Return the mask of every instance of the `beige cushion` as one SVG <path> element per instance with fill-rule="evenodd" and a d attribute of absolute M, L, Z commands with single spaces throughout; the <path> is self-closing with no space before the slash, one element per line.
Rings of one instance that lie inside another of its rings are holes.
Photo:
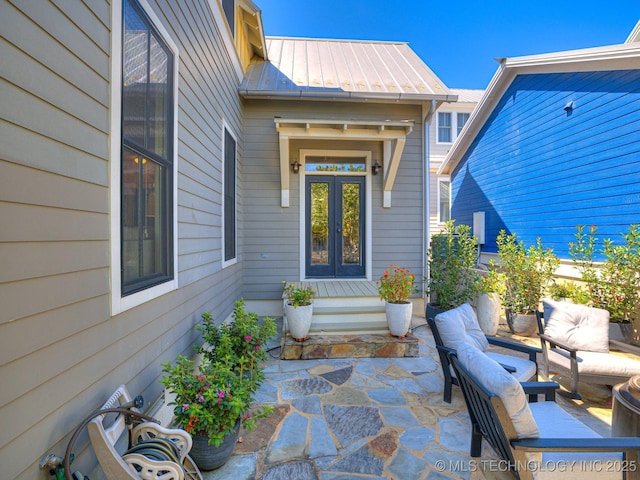
<path fill-rule="evenodd" d="M 447 347 L 456 350 L 461 343 L 466 343 L 471 345 L 482 351 L 488 350 L 488 342 L 485 335 L 479 325 L 473 308 L 467 302 L 459 307 L 446 311 L 435 316 L 434 320 L 443 343 Z"/>
<path fill-rule="evenodd" d="M 519 438 L 539 438 L 539 430 L 529 407 L 525 393 L 520 383 L 499 364 L 476 348 L 462 342 L 457 351 L 457 355 L 460 362 L 477 380 L 482 387 L 492 394 L 500 397 L 512 421 L 514 427 Z"/>
<path fill-rule="evenodd" d="M 545 326 L 545 334 L 578 350 L 608 353 L 609 349 L 609 311 L 565 302 L 559 302 L 549 299 L 543 299 Z"/>

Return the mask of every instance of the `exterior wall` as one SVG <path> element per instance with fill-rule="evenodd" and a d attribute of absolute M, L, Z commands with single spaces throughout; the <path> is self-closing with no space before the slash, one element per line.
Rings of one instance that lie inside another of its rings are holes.
<path fill-rule="evenodd" d="M 473 211 L 486 211 L 487 251 L 496 252 L 495 239 L 500 229 L 515 232 L 528 246 L 538 237 L 561 258 L 568 258 L 568 243 L 573 241 L 576 225 L 597 225 L 600 238 L 608 237 L 615 239 L 640 217 L 640 163 L 637 158 L 640 151 L 640 122 L 637 105 L 640 99 L 640 71 L 600 72 L 520 75 L 515 78 L 452 174 L 452 216 L 462 223 L 471 224 Z M 576 102 L 573 111 L 567 112 L 564 108 L 569 100 Z"/>
<path fill-rule="evenodd" d="M 424 255 L 423 190 L 423 148 L 421 134 L 422 129 L 419 106 L 332 103 L 328 102 L 264 101 L 252 100 L 245 102 L 244 151 L 246 193 L 243 222 L 245 289 L 245 298 L 256 300 L 275 300 L 281 298 L 281 280 L 291 281 L 300 279 L 300 192 L 298 175 L 290 175 L 290 208 L 280 207 L 280 172 L 278 134 L 274 122 L 274 116 L 306 118 L 339 117 L 375 119 L 411 119 L 417 123 L 408 137 L 392 193 L 392 208 L 382 208 L 382 174 L 372 177 L 372 271 L 372 279 L 377 280 L 389 263 L 399 264 L 410 269 L 421 279 Z M 312 148 L 371 150 L 373 159 L 382 163 L 382 142 L 326 141 L 308 141 L 294 140 L 290 148 L 291 161 L 298 156 L 299 148 Z"/>
<path fill-rule="evenodd" d="M 474 109 L 477 103 L 473 102 L 457 102 L 455 103 L 444 103 L 435 112 L 431 120 L 429 128 L 429 163 L 430 167 L 429 190 L 429 216 L 430 220 L 429 231 L 430 235 L 439 233 L 444 227 L 444 223 L 439 221 L 438 214 L 438 177 L 437 172 L 447 154 L 454 143 L 437 143 L 437 120 L 438 112 L 451 112 L 455 115 L 456 112 L 471 113 Z"/>
<path fill-rule="evenodd" d="M 120 9 L 120 2 L 85 2 L 66 7 L 49 2 L 0 3 L 0 27 L 3 33 L 0 147 L 0 305 L 0 432 L 0 463 L 3 477 L 21 479 L 50 478 L 38 469 L 39 459 L 50 450 L 63 455 L 70 434 L 85 416 L 99 406 L 120 383 L 125 383 L 133 394 L 143 393 L 148 404 L 162 394 L 160 362 L 173 361 L 179 353 L 192 354 L 191 345 L 198 340 L 194 327 L 202 311 L 210 310 L 218 320 L 226 317 L 242 291 L 242 251 L 237 264 L 221 270 L 221 144 L 223 119 L 238 137 L 238 160 L 242 171 L 241 105 L 237 92 L 238 76 L 208 6 L 217 2 L 150 1 L 151 7 L 179 49 L 178 164 L 178 245 L 178 289 L 113 317 L 110 310 L 110 269 L 120 265 L 110 265 L 110 229 L 110 162 L 119 160 L 119 153 L 110 154 L 110 97 L 111 79 L 111 8 Z M 74 447 L 78 457 L 73 466 L 86 473 L 95 463 L 84 439 Z"/>

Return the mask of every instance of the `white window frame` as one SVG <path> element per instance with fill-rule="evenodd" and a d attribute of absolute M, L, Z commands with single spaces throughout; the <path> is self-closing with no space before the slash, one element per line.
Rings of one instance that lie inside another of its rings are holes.
<path fill-rule="evenodd" d="M 450 145 L 454 143 L 459 135 L 458 134 L 458 114 L 465 114 L 470 116 L 471 112 L 457 111 L 438 111 L 436 117 L 436 132 L 435 132 L 437 144 Z M 451 119 L 451 142 L 446 142 L 440 141 L 439 133 L 440 127 L 440 113 L 445 114 L 449 114 Z"/>
<path fill-rule="evenodd" d="M 177 251 L 178 227 L 177 223 L 178 139 L 178 88 L 179 53 L 177 45 L 172 39 L 168 31 L 153 10 L 147 0 L 136 0 L 145 12 L 162 38 L 174 55 L 173 78 L 174 111 L 173 126 L 173 190 L 172 194 L 173 202 L 172 216 L 173 228 L 172 248 L 173 256 L 173 279 L 163 283 L 126 296 L 122 297 L 121 262 L 121 185 L 122 137 L 121 133 L 122 117 L 121 105 L 122 97 L 122 64 L 123 47 L 122 43 L 123 15 L 123 0 L 112 0 L 111 35 L 111 114 L 110 125 L 111 129 L 110 146 L 110 234 L 111 256 L 111 312 L 112 316 L 147 302 L 178 288 L 178 260 Z"/>
<path fill-rule="evenodd" d="M 451 219 L 451 184 L 450 177 L 446 176 L 441 176 L 443 177 L 438 177 L 437 186 L 437 220 L 440 225 L 446 222 L 446 220 L 442 220 L 441 199 L 441 183 L 449 183 L 449 197 L 448 201 L 449 209 L 449 216 Z"/>
<path fill-rule="evenodd" d="M 239 170 L 238 153 L 238 136 L 223 118 L 221 135 L 222 139 L 221 143 L 222 149 L 221 153 L 222 163 L 222 180 L 221 184 L 222 198 L 221 203 L 222 207 L 221 212 L 222 219 L 221 224 L 221 228 L 222 232 L 221 237 L 221 254 L 222 269 L 237 263 L 238 259 L 238 215 L 239 211 L 238 206 L 238 174 Z M 235 232 L 235 257 L 229 260 L 225 260 L 226 254 L 225 250 L 226 236 L 225 225 L 226 227 L 225 210 L 225 193 L 226 181 L 225 177 L 226 159 L 226 144 L 225 146 L 226 137 L 225 132 L 228 132 L 235 142 L 235 173 L 234 177 L 235 187 L 235 194 L 234 198 L 235 208 L 234 228 Z"/>

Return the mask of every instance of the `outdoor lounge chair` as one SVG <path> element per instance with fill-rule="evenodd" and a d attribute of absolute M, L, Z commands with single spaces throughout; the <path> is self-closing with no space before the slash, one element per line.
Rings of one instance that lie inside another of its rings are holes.
<path fill-rule="evenodd" d="M 444 401 L 451 404 L 452 385 L 458 385 L 454 371 L 451 369 L 447 352 L 455 351 L 460 343 L 469 343 L 484 351 L 491 345 L 505 348 L 512 351 L 528 354 L 528 359 L 518 356 L 512 356 L 490 351 L 485 352 L 520 381 L 537 380 L 537 370 L 536 355 L 542 351 L 538 348 L 525 345 L 503 339 L 485 335 L 480 328 L 473 308 L 468 303 L 458 307 L 436 315 L 434 319 L 428 318 L 427 321 L 433 334 L 442 367 L 444 379 Z"/>
<path fill-rule="evenodd" d="M 555 390 L 559 385 L 552 382 L 535 382 L 520 384 L 497 363 L 471 345 L 461 345 L 456 353 L 450 353 L 450 359 L 457 376 L 468 410 L 472 426 L 470 453 L 472 457 L 480 457 L 483 436 L 502 461 L 492 463 L 501 471 L 509 470 L 518 478 L 523 480 L 536 479 L 640 479 L 640 469 L 637 462 L 640 451 L 640 437 L 602 437 L 567 412 L 555 403 Z M 528 404 L 526 394 L 545 394 L 545 401 Z"/>
<path fill-rule="evenodd" d="M 559 302 L 549 299 L 543 299 L 544 314 L 538 313 L 538 326 L 542 349 L 543 375 L 548 379 L 550 369 L 570 377 L 570 391 L 567 395 L 573 398 L 581 399 L 578 389 L 579 382 L 602 384 L 611 386 L 627 381 L 631 376 L 640 375 L 640 361 L 630 359 L 609 353 L 609 311 L 565 302 Z"/>

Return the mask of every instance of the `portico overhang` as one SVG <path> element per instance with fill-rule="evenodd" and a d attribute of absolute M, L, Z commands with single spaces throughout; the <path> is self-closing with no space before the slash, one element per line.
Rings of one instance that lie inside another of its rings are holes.
<path fill-rule="evenodd" d="M 383 143 L 383 207 L 391 208 L 391 194 L 407 137 L 413 130 L 414 122 L 409 120 L 395 121 L 388 120 L 314 119 L 288 118 L 275 117 L 274 120 L 279 136 L 281 188 L 281 207 L 289 207 L 290 159 L 290 140 L 295 139 L 350 140 L 379 141 Z"/>

